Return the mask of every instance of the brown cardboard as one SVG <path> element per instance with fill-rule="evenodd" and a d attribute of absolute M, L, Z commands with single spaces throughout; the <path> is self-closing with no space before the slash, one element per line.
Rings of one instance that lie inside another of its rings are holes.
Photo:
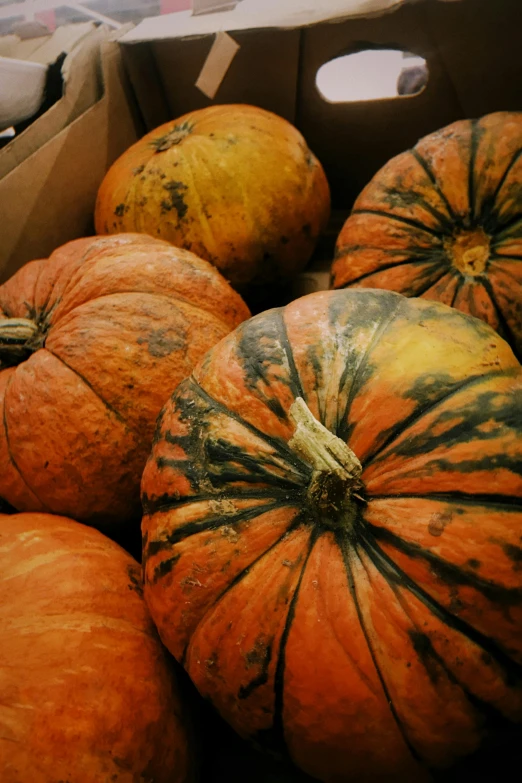
<path fill-rule="evenodd" d="M 130 66 L 129 73 L 141 109 L 149 129 L 187 112 L 217 103 L 250 103 L 273 111 L 290 120 L 295 117 L 300 37 L 299 30 L 276 30 L 237 31 L 232 36 L 239 46 L 213 101 L 197 88 L 196 83 L 214 42 L 215 35 L 179 40 L 158 40 L 153 42 L 124 45 L 126 66 L 133 61 L 139 62 L 139 67 Z M 153 84 L 153 95 L 149 98 L 149 92 Z"/>
<path fill-rule="evenodd" d="M 0 282 L 3 282 L 27 261 L 48 255 L 58 246 L 74 238 L 94 233 L 92 217 L 98 187 L 107 169 L 116 158 L 138 138 L 137 127 L 130 94 L 127 88 L 118 43 L 107 40 L 101 43 L 101 60 L 104 90 L 102 97 L 80 116 L 4 177 L 0 182 L 1 239 L 0 246 Z"/>
<path fill-rule="evenodd" d="M 145 19 L 130 32 L 122 38 L 125 43 L 169 39 L 181 39 L 211 34 L 212 35 L 219 31 L 234 32 L 241 30 L 284 29 L 294 29 L 327 21 L 370 16 L 384 12 L 411 0 L 319 0 L 248 0 L 241 0 L 239 4 L 233 11 L 196 15 L 191 11 L 184 11 L 164 16 Z M 455 0 L 439 0 L 443 2 L 450 2 Z"/>
<path fill-rule="evenodd" d="M 168 108 L 167 98 L 163 86 L 161 75 L 151 47 L 138 45 L 136 46 L 121 46 L 121 53 L 126 72 L 132 84 L 133 91 L 136 97 L 136 103 L 144 126 L 148 131 L 157 127 L 171 118 Z"/>
<path fill-rule="evenodd" d="M 108 38 L 109 32 L 106 28 L 97 28 L 90 22 L 74 31 L 74 37 L 62 35 L 38 40 L 38 45 L 34 41 L 23 41 L 13 49 L 10 56 L 48 64 L 54 61 L 61 52 L 67 52 L 70 45 L 71 49 L 63 64 L 62 71 L 65 84 L 64 95 L 49 110 L 39 117 L 0 151 L 0 180 L 53 137 L 100 98 L 103 90 L 99 64 L 99 50 L 101 41 Z M 34 43 L 32 48 L 23 50 L 23 44 Z M 81 32 L 81 44 L 77 39 Z"/>
<path fill-rule="evenodd" d="M 65 25 L 57 28 L 54 32 L 43 37 L 21 40 L 12 56 L 45 64 L 51 64 L 62 53 L 70 54 L 76 46 L 94 32 L 96 28 L 94 22 L 88 22 Z"/>
<path fill-rule="evenodd" d="M 332 188 L 334 205 L 347 211 L 360 190 L 388 159 L 411 146 L 421 137 L 455 120 L 503 109 L 522 109 L 522 61 L 518 55 L 518 38 L 522 23 L 522 1 L 504 0 L 499 4 L 486 0 L 425 0 L 403 3 L 397 0 L 327 0 L 314 4 L 305 0 L 286 3 L 278 18 L 273 9 L 250 17 L 255 29 L 248 30 L 248 0 L 243 0 L 233 12 L 194 17 L 182 13 L 169 25 L 168 18 L 146 20 L 121 39 L 126 52 L 126 62 L 136 58 L 153 64 L 159 86 L 154 114 L 147 112 L 147 85 L 152 81 L 141 68 L 139 83 L 134 82 L 144 116 L 164 121 L 213 103 L 249 102 L 276 112 L 295 123 L 325 167 Z M 426 58 L 429 70 L 428 86 L 418 95 L 393 99 L 352 103 L 329 103 L 320 96 L 314 80 L 322 64 L 344 54 L 375 47 L 407 50 Z M 228 30 L 240 46 L 212 101 L 196 88 L 196 83 L 217 31 Z M 324 20 L 336 10 L 339 18 Z M 279 26 L 266 29 L 271 20 Z"/>
<path fill-rule="evenodd" d="M 462 0 L 455 2 L 424 1 L 403 6 L 384 16 L 368 19 L 354 19 L 336 24 L 322 24 L 302 30 L 302 64 L 295 121 L 310 145 L 325 167 L 332 188 L 334 204 L 347 208 L 376 171 L 390 158 L 415 144 L 418 139 L 456 120 L 479 116 L 498 110 L 522 110 L 522 63 L 516 43 L 522 24 L 522 3 L 518 0 L 504 0 L 499 4 L 486 0 Z M 339 104 L 325 102 L 315 87 L 315 77 L 320 65 L 342 54 L 373 47 L 401 49 L 422 56 L 427 62 L 429 73 L 428 85 L 420 94 L 396 99 Z"/>
<path fill-rule="evenodd" d="M 0 36 L 0 56 L 7 57 L 12 57 L 18 59 L 28 59 L 28 55 L 41 46 L 43 42 L 47 40 L 48 36 L 31 39 L 28 41 L 22 41 L 18 35 L 12 34 Z M 29 48 L 23 45 L 29 44 Z"/>
<path fill-rule="evenodd" d="M 165 16 L 146 19 L 121 38 L 125 62 L 148 130 L 186 112 L 216 103 L 239 102 L 251 103 L 273 111 L 295 122 L 301 40 L 300 26 L 342 15 L 375 13 L 398 5 L 405 0 L 321 0 L 321 4 L 313 0 L 268 0 L 264 3 L 242 0 L 233 11 L 193 15 L 189 10 Z M 212 100 L 197 88 L 197 81 L 219 32 L 229 32 L 240 47 Z"/>

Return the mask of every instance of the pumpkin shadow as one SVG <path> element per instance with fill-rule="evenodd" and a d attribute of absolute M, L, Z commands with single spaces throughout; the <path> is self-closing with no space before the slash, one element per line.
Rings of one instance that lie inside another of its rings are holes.
<path fill-rule="evenodd" d="M 213 706 L 202 698 L 182 667 L 169 655 L 170 660 L 176 676 L 183 703 L 188 707 L 191 723 L 189 730 L 193 744 L 198 783 L 268 783 L 318 783 L 315 779 L 309 777 L 292 765 L 290 761 L 276 759 L 270 755 L 257 750 L 239 736 L 218 714 Z"/>
<path fill-rule="evenodd" d="M 140 564 L 142 560 L 141 514 L 127 520 L 123 524 L 119 525 L 110 526 L 100 523 L 96 525 L 97 529 L 104 535 L 111 539 L 125 550 Z"/>
<path fill-rule="evenodd" d="M 439 772 L 433 775 L 434 783 L 461 783 L 469 781 L 473 783 L 490 783 L 494 781 L 504 782 L 510 780 L 520 779 L 520 771 L 522 767 L 522 735 L 520 729 L 512 729 L 500 737 L 500 732 L 492 731 L 490 740 L 485 742 L 483 746 L 475 753 L 452 766 L 450 769 Z M 516 770 L 517 774 L 512 776 Z"/>

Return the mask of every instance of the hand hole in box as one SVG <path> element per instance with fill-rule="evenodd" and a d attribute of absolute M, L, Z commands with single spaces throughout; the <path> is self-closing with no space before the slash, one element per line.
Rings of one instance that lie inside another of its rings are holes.
<path fill-rule="evenodd" d="M 378 49 L 374 48 L 340 56 L 327 62 L 320 67 L 316 76 L 316 85 L 320 94 L 327 102 L 336 103 L 401 98 L 417 95 L 423 91 L 428 81 L 428 70 L 426 62 L 422 57 L 404 51 L 392 49 Z"/>

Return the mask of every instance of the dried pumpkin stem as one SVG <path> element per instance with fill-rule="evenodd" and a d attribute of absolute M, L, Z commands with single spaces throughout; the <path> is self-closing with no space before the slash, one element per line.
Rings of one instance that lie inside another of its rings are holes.
<path fill-rule="evenodd" d="M 185 122 L 179 125 L 176 125 L 166 134 L 160 137 L 153 139 L 150 143 L 156 152 L 161 152 L 169 149 L 173 146 L 180 144 L 193 130 L 193 123 Z"/>
<path fill-rule="evenodd" d="M 350 447 L 317 421 L 302 398 L 298 397 L 290 408 L 289 415 L 295 426 L 295 431 L 288 445 L 308 464 L 314 468 L 308 489 L 308 498 L 312 508 L 319 516 L 322 522 L 332 527 L 348 527 L 354 520 L 354 498 L 361 499 L 358 494 L 363 485 L 360 479 L 362 468 L 360 461 Z"/>
<path fill-rule="evenodd" d="M 28 319 L 22 318 L 10 318 L 8 319 L 0 320 L 0 366 L 13 366 L 18 364 L 41 346 L 41 339 L 39 329 L 36 323 Z"/>

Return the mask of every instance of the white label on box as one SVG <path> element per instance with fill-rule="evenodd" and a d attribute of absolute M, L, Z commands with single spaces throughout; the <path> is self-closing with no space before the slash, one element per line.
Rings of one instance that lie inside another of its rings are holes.
<path fill-rule="evenodd" d="M 218 32 L 200 73 L 195 86 L 209 98 L 214 98 L 221 84 L 232 61 L 240 46 L 231 36 L 224 32 Z"/>

